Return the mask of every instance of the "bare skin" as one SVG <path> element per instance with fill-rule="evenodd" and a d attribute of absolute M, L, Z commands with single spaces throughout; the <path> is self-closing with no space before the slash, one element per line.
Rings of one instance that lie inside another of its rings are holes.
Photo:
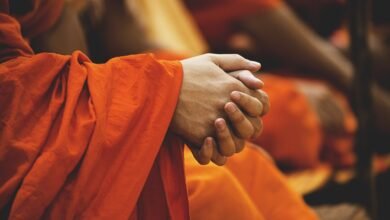
<path fill-rule="evenodd" d="M 63 11 L 61 16 L 57 22 L 54 27 L 53 27 L 45 33 L 41 34 L 35 38 L 31 39 L 31 44 L 35 52 L 54 52 L 62 54 L 70 54 L 76 50 L 80 50 L 88 55 L 88 48 L 81 24 L 79 20 L 76 12 L 71 8 L 65 4 Z M 59 40 L 60 36 L 67 36 L 60 39 Z"/>
<path fill-rule="evenodd" d="M 245 59 L 237 55 L 220 55 L 208 54 L 187 59 L 182 61 L 184 73 L 184 77 L 183 84 L 176 110 L 171 125 L 172 130 L 184 138 L 191 148 L 195 156 L 201 164 L 208 163 L 210 160 L 219 165 L 224 164 L 225 158 L 241 151 L 244 144 L 244 139 L 248 139 L 257 135 L 262 131 L 262 124 L 259 117 L 263 115 L 269 110 L 269 103 L 268 98 L 265 93 L 260 90 L 252 90 L 262 88 L 262 83 L 248 71 L 256 71 L 260 68 L 259 64 Z M 233 71 L 239 69 L 245 69 L 249 70 L 232 73 L 234 77 L 229 76 L 225 71 Z M 228 118 L 230 123 L 231 127 L 228 126 L 224 118 Z M 210 155 L 211 150 L 207 150 L 212 145 L 212 154 Z M 206 150 L 201 148 L 202 143 Z M 211 136 L 216 138 L 210 140 Z M 247 88 L 248 84 L 251 88 Z"/>
<path fill-rule="evenodd" d="M 328 135 L 335 136 L 343 135 L 346 133 L 344 125 L 344 113 L 336 99 L 334 99 L 333 95 L 329 88 L 323 84 L 316 84 L 304 82 L 299 82 L 298 85 L 299 90 L 307 97 L 307 99 L 316 111 L 321 123 L 323 131 Z"/>
<path fill-rule="evenodd" d="M 196 159 L 202 164 L 212 161 L 218 165 L 223 165 L 226 161 L 226 157 L 230 156 L 237 152 L 241 151 L 244 145 L 244 139 L 259 134 L 262 129 L 262 123 L 260 117 L 268 111 L 269 107 L 268 98 L 265 93 L 259 90 L 264 84 L 250 73 L 260 69 L 259 63 L 249 61 L 237 55 L 219 55 L 207 54 L 182 61 L 184 77 L 178 104 L 171 125 L 172 131 L 182 136 L 190 145 Z M 46 33 L 34 39 L 37 51 L 47 51 L 68 54 L 77 49 L 87 52 L 83 29 L 77 18 L 77 14 L 65 8 L 59 23 Z M 67 39 L 67 43 L 63 44 L 63 37 L 63 33 L 73 33 L 73 37 Z M 246 70 L 235 72 L 230 75 L 226 73 L 238 70 Z"/>
<path fill-rule="evenodd" d="M 243 32 L 250 36 L 251 42 L 254 42 L 255 49 L 260 53 L 260 57 L 272 59 L 296 69 L 301 73 L 307 76 L 322 79 L 327 81 L 348 96 L 351 94 L 352 88 L 353 69 L 351 62 L 332 45 L 318 36 L 302 23 L 287 6 L 282 3 L 279 7 L 274 8 L 262 13 L 260 13 L 243 18 L 239 23 Z M 373 104 L 373 108 L 375 113 L 375 124 L 380 131 L 386 134 L 390 134 L 390 95 L 376 83 L 372 84 Z M 330 124 L 325 121 L 324 124 Z"/>

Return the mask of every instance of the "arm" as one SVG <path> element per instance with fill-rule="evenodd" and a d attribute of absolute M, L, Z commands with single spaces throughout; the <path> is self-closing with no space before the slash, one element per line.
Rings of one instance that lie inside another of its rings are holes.
<path fill-rule="evenodd" d="M 250 34 L 257 44 L 257 50 L 262 52 L 262 55 L 275 59 L 299 69 L 313 77 L 325 79 L 349 96 L 352 88 L 353 69 L 351 62 L 347 59 L 334 47 L 319 37 L 305 26 L 290 10 L 286 5 L 282 4 L 280 6 L 269 10 L 263 13 L 255 14 L 242 19 L 240 23 L 243 30 Z M 376 114 L 375 122 L 378 129 L 386 134 L 390 133 L 390 117 L 388 117 L 390 109 L 389 97 L 388 93 L 375 83 L 372 85 L 373 103 L 373 107 Z"/>
<path fill-rule="evenodd" d="M 305 26 L 291 11 L 286 5 L 280 4 L 279 6 L 260 13 L 245 17 L 239 22 L 242 29 L 251 35 L 254 40 L 257 47 L 256 51 L 261 51 L 262 55 L 266 56 L 273 59 L 277 59 L 282 62 L 310 73 L 314 77 L 322 78 L 331 82 L 343 91 L 348 91 L 351 85 L 352 67 L 350 63 L 346 58 L 327 42 L 323 40 Z"/>

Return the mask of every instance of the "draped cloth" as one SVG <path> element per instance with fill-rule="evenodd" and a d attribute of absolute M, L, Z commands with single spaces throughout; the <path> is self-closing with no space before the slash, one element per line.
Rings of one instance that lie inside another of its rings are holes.
<path fill-rule="evenodd" d="M 168 129 L 177 101 L 182 80 L 182 68 L 178 61 L 161 61 L 149 54 L 119 57 L 111 60 L 104 64 L 94 64 L 83 53 L 76 51 L 70 56 L 47 53 L 34 54 L 21 33 L 20 20 L 10 15 L 8 1 L 2 0 L 0 6 L 0 193 L 0 205 L 1 215 L 12 219 L 188 219 L 188 204 L 184 174 L 182 144 Z M 34 18 L 46 13 L 46 19 L 51 21 L 59 15 L 47 10 L 39 11 L 39 7 L 32 12 Z M 24 31 L 34 33 L 40 22 L 21 27 Z M 47 4 L 58 1 L 42 1 L 38 5 L 46 8 Z"/>
<path fill-rule="evenodd" d="M 242 152 L 230 158 L 225 166 L 221 167 L 212 164 L 202 167 L 198 165 L 189 152 L 185 152 L 185 166 L 187 181 L 191 219 L 195 220 L 208 219 L 212 220 L 225 219 L 229 220 L 242 219 L 263 219 L 282 220 L 286 219 L 297 220 L 313 220 L 318 218 L 314 212 L 306 205 L 301 197 L 290 188 L 285 177 L 279 171 L 268 156 L 263 152 L 259 146 L 248 143 Z"/>

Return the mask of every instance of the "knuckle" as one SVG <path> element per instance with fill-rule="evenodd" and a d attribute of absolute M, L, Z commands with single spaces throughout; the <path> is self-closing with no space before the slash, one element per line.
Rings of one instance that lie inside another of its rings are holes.
<path fill-rule="evenodd" d="M 208 53 L 204 54 L 205 58 L 212 62 L 216 63 L 217 61 L 217 57 L 216 56 L 218 55 L 211 53 Z"/>
<path fill-rule="evenodd" d="M 241 124 L 245 122 L 246 118 L 242 112 L 238 110 L 234 112 L 232 116 L 232 120 L 234 123 Z"/>
<path fill-rule="evenodd" d="M 262 103 L 260 103 L 262 102 L 258 103 L 255 111 L 253 116 L 259 116 L 263 114 L 264 107 Z"/>
<path fill-rule="evenodd" d="M 241 139 L 237 139 L 236 142 L 236 153 L 237 153 L 241 152 L 244 148 L 245 144 L 245 141 Z"/>
<path fill-rule="evenodd" d="M 251 120 L 251 125 L 252 123 L 254 133 L 258 132 L 261 128 L 261 119 L 258 117 L 252 117 Z"/>
<path fill-rule="evenodd" d="M 256 128 L 254 133 L 253 135 L 253 138 L 257 137 L 262 133 L 263 129 L 263 124 L 261 119 L 259 119 L 257 126 L 254 127 Z"/>
<path fill-rule="evenodd" d="M 232 141 L 228 141 L 230 142 L 226 142 L 223 146 L 220 146 L 221 155 L 226 156 L 232 156 L 235 152 L 235 147 L 233 142 Z"/>
<path fill-rule="evenodd" d="M 261 98 L 264 103 L 269 103 L 269 97 L 267 93 L 261 90 L 257 90 L 261 93 Z"/>
<path fill-rule="evenodd" d="M 251 97 L 245 93 L 241 92 L 241 96 L 240 101 L 241 105 L 248 106 L 250 103 L 251 105 Z"/>
<path fill-rule="evenodd" d="M 207 165 L 210 161 L 204 158 L 199 158 L 198 157 L 197 162 L 202 165 Z"/>
<path fill-rule="evenodd" d="M 222 158 L 217 158 L 219 159 L 214 159 L 212 160 L 214 164 L 219 165 L 217 166 L 221 166 L 225 165 L 226 161 L 226 159 Z"/>
<path fill-rule="evenodd" d="M 240 88 L 240 86 L 239 81 L 233 78 L 229 77 L 226 83 L 226 85 L 229 89 L 233 91 L 234 90 L 238 90 L 236 89 Z"/>
<path fill-rule="evenodd" d="M 269 96 L 264 92 L 262 92 L 262 99 L 263 111 L 263 115 L 269 112 L 270 108 L 270 103 Z"/>
<path fill-rule="evenodd" d="M 259 100 L 260 102 L 263 98 L 263 95 L 261 90 L 251 90 L 251 96 L 252 96 Z"/>
<path fill-rule="evenodd" d="M 219 142 L 223 142 L 227 141 L 230 136 L 229 129 L 226 128 L 222 130 L 218 129 L 217 130 L 217 134 L 219 141 Z"/>
<path fill-rule="evenodd" d="M 202 140 L 208 136 L 212 135 L 211 134 L 211 130 L 205 127 L 201 127 L 203 128 L 199 128 L 198 135 L 199 133 L 199 138 L 203 139 Z"/>
<path fill-rule="evenodd" d="M 244 129 L 241 133 L 240 131 L 240 136 L 245 139 L 247 139 L 251 137 L 252 137 L 255 132 L 255 130 L 253 126 L 246 126 L 249 128 Z"/>
<path fill-rule="evenodd" d="M 245 122 L 240 124 L 236 123 L 235 128 L 236 134 L 238 134 L 240 138 L 242 138 L 246 139 L 251 137 L 255 131 L 255 129 L 251 122 L 246 119 L 245 118 Z"/>
<path fill-rule="evenodd" d="M 245 60 L 241 55 L 237 54 L 233 54 L 234 58 L 242 62 L 242 61 L 246 61 Z"/>

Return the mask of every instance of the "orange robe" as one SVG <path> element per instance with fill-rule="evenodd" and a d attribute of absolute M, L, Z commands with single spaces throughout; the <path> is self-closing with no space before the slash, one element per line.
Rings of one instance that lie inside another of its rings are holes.
<path fill-rule="evenodd" d="M 326 135 L 323 131 L 320 120 L 313 106 L 312 107 L 305 95 L 300 92 L 295 82 L 304 80 L 304 79 L 266 74 L 260 77 L 266 85 L 264 89 L 270 97 L 271 110 L 264 118 L 264 130 L 261 136 L 251 141 L 261 146 L 281 165 L 291 168 L 310 168 L 315 166 L 324 161 L 328 162 L 337 167 L 349 167 L 353 166 L 356 160 L 353 148 L 353 143 L 355 132 L 357 127 L 356 120 L 345 98 L 337 92 L 332 91 L 333 96 L 339 105 L 344 115 L 344 134 L 337 136 L 332 136 Z M 305 80 L 309 83 L 313 83 L 318 84 L 318 81 L 311 81 Z"/>
<path fill-rule="evenodd" d="M 159 61 L 149 55 L 120 57 L 99 65 L 91 63 L 82 53 L 76 51 L 71 57 L 45 53 L 35 55 L 21 35 L 17 21 L 5 13 L 0 13 L 0 60 L 0 103 L 2 107 L 0 130 L 0 203 L 1 215 L 14 219 L 72 219 L 76 218 L 89 219 L 188 219 L 188 203 L 184 180 L 182 155 L 180 142 L 170 134 L 164 138 L 177 98 L 182 75 L 179 62 Z M 212 181 L 206 181 L 212 191 L 202 183 L 189 181 L 191 212 L 194 218 L 203 213 L 203 219 L 221 219 L 229 205 L 238 218 L 255 217 L 277 219 L 315 219 L 314 215 L 304 204 L 299 197 L 288 189 L 282 176 L 271 163 L 258 153 L 247 150 L 245 154 L 228 163 L 231 171 L 200 166 L 190 159 L 186 167 L 189 180 L 209 175 Z M 211 196 L 210 200 L 191 194 L 195 191 Z M 228 191 L 229 200 L 217 200 Z M 248 170 L 246 179 L 238 170 Z M 2 3 L 0 9 L 6 13 L 7 6 Z M 285 200 L 281 201 L 275 200 L 274 194 Z M 208 208 L 219 203 L 218 208 L 213 210 Z M 248 207 L 253 213 L 243 213 Z M 206 208 L 199 212 L 199 204 Z M 220 189 L 222 183 L 226 188 Z"/>
<path fill-rule="evenodd" d="M 258 146 L 248 144 L 241 153 L 229 158 L 228 163 L 223 167 L 219 167 L 211 164 L 206 166 L 199 166 L 187 150 L 185 156 L 185 166 L 189 198 L 190 210 L 191 219 L 196 220 L 211 219 L 209 220 L 227 219 L 225 220 L 246 219 L 299 220 L 306 220 L 317 219 L 315 213 L 303 202 L 302 198 L 289 187 L 284 176 L 278 170 L 271 160 L 262 152 Z"/>
<path fill-rule="evenodd" d="M 279 4 L 280 0 L 185 0 L 186 5 L 192 14 L 201 31 L 206 39 L 213 47 L 224 46 L 227 40 L 235 32 L 234 23 L 244 15 L 248 15 L 275 7 Z"/>
<path fill-rule="evenodd" d="M 294 82 L 289 78 L 268 74 L 260 76 L 265 84 L 265 90 L 269 96 L 270 100 L 271 110 L 263 119 L 264 125 L 264 129 L 262 135 L 252 141 L 263 147 L 279 164 L 292 168 L 304 168 L 313 167 L 319 164 L 323 136 L 319 119 L 316 113 L 304 95 L 298 91 Z"/>
<path fill-rule="evenodd" d="M 8 1 L 1 0 L 0 5 L 0 194 L 0 205 L 1 215 L 10 219 L 182 219 L 189 219 L 188 202 L 185 184 L 182 148 L 180 141 L 167 132 L 176 104 L 182 80 L 182 69 L 179 62 L 157 60 L 151 55 L 126 56 L 113 59 L 104 64 L 94 64 L 86 56 L 79 52 L 75 52 L 70 56 L 47 53 L 35 54 L 23 38 L 20 30 L 19 21 L 9 15 Z M 56 1 L 41 1 L 41 7 Z M 48 16 L 47 21 L 54 18 Z M 27 31 L 30 27 L 23 27 Z"/>
<path fill-rule="evenodd" d="M 260 147 L 250 143 L 247 143 L 243 151 L 228 159 L 228 163 L 223 167 L 219 167 L 212 164 L 205 166 L 199 165 L 193 157 L 190 150 L 185 150 L 185 165 L 187 189 L 189 197 L 190 215 L 191 219 L 196 220 L 210 219 L 208 220 L 231 219 L 272 219 L 278 220 L 291 219 L 304 220 L 317 219 L 317 217 L 296 192 L 289 187 L 285 177 L 280 172 L 269 158 Z M 314 137 L 314 143 L 309 143 L 312 139 L 306 140 L 306 136 L 298 132 L 292 134 L 299 134 L 299 140 L 297 143 L 311 144 L 300 146 L 304 152 L 295 151 L 294 157 L 311 157 L 317 162 L 319 149 L 304 148 L 318 144 L 319 140 Z M 291 81 L 287 81 L 289 86 L 282 95 L 287 95 L 285 100 L 298 101 L 298 104 L 304 104 L 297 113 L 305 113 L 310 110 L 302 94 L 291 95 L 291 90 L 297 92 Z M 268 76 L 266 88 L 271 98 L 271 106 L 275 92 L 280 90 L 281 81 L 278 81 L 279 77 Z M 183 56 L 173 53 L 161 51 L 156 54 L 160 59 L 183 59 Z M 274 149 L 283 152 L 287 142 L 278 133 L 276 138 L 282 138 L 273 142 Z M 307 123 L 303 123 L 297 126 L 305 131 L 319 125 L 315 120 L 313 124 Z M 285 118 L 296 117 L 293 111 L 285 117 L 283 112 L 277 111 L 278 117 Z M 305 117 L 300 116 L 296 122 L 301 123 L 300 119 Z M 287 122 L 283 122 L 282 128 L 288 124 L 288 119 Z M 275 147 L 277 144 L 282 144 L 281 148 Z M 276 80 L 275 84 L 271 83 L 272 78 Z M 308 117 L 314 117 L 312 111 Z M 258 140 L 262 140 L 263 135 L 261 135 Z M 273 114 L 272 118 L 276 118 L 277 115 Z M 278 109 L 284 109 L 281 105 Z M 269 114 L 273 112 L 274 106 L 272 109 Z M 307 164 L 307 162 L 302 162 L 302 164 Z M 264 117 L 264 121 L 268 120 Z"/>

